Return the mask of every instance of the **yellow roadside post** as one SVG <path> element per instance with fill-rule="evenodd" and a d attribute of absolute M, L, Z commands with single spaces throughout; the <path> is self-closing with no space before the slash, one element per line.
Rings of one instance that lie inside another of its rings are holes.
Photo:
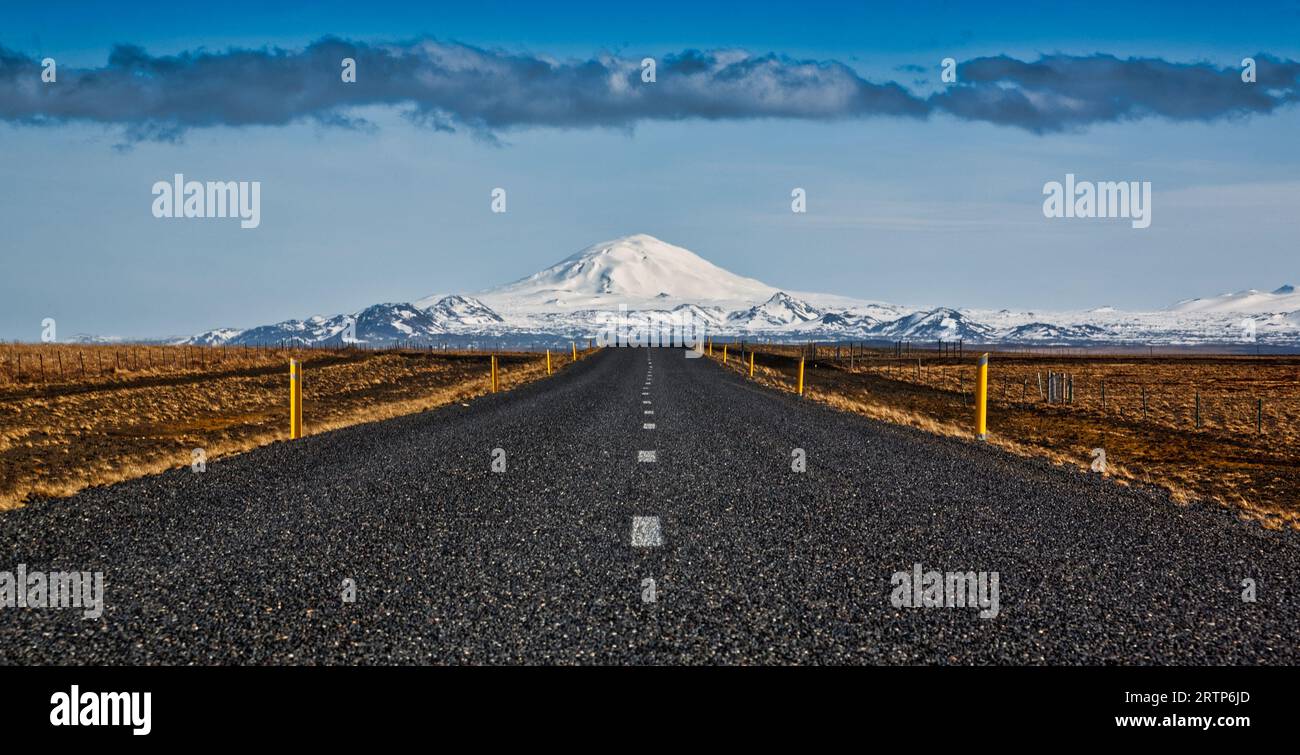
<path fill-rule="evenodd" d="M 804 394 L 804 379 L 805 357 L 801 356 L 799 365 L 798 384 L 798 394 L 801 398 Z"/>
<path fill-rule="evenodd" d="M 498 383 L 497 374 L 497 356 L 493 355 L 491 358 L 491 390 L 493 393 L 497 392 Z"/>
<path fill-rule="evenodd" d="M 547 373 L 548 375 L 552 374 L 551 354 L 548 348 L 546 354 L 546 359 Z"/>
<path fill-rule="evenodd" d="M 711 336 L 708 341 L 708 355 L 711 356 L 713 355 L 713 342 Z"/>
<path fill-rule="evenodd" d="M 753 379 L 754 373 L 754 352 L 751 350 L 749 354 L 749 377 Z"/>
<path fill-rule="evenodd" d="M 295 359 L 290 359 L 290 439 L 300 439 L 302 435 L 302 363 Z"/>
<path fill-rule="evenodd" d="M 983 353 L 979 359 L 978 366 L 976 412 L 977 436 L 979 440 L 983 441 L 987 439 L 987 398 L 989 353 Z"/>
<path fill-rule="evenodd" d="M 728 348 L 726 344 L 724 344 L 723 353 L 723 364 L 726 365 L 728 361 Z"/>
<path fill-rule="evenodd" d="M 572 359 L 575 363 L 578 359 L 576 348 L 576 342 L 571 342 L 572 350 Z"/>

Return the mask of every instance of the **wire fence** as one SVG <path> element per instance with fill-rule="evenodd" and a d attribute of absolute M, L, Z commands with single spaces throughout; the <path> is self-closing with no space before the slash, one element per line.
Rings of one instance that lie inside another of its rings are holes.
<path fill-rule="evenodd" d="M 1300 474 L 1300 355 L 1247 355 L 1110 353 L 1073 349 L 1067 354 L 993 349 L 990 353 L 988 388 L 988 429 L 992 442 L 1060 462 L 1098 469 L 1096 458 L 1104 458 L 1100 471 L 1165 485 L 1193 496 L 1203 495 L 1240 504 L 1258 514 L 1300 526 L 1300 502 L 1294 494 Z M 961 437 L 975 438 L 977 360 L 982 352 L 966 344 L 878 346 L 853 343 L 763 344 L 736 340 L 710 342 L 710 356 L 719 363 L 725 345 L 728 367 L 748 376 L 751 352 L 757 380 L 784 391 L 798 392 L 801 359 L 805 397 L 885 420 Z"/>

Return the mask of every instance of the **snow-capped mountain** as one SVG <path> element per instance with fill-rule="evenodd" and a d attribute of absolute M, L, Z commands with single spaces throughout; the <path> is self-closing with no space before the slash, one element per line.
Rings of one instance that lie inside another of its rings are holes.
<path fill-rule="evenodd" d="M 725 304 L 728 309 L 766 299 L 776 293 L 777 289 L 759 281 L 734 274 L 711 263 L 687 249 L 667 243 L 647 234 L 636 234 L 590 246 L 537 273 L 508 284 L 481 292 L 478 297 L 498 310 L 539 310 L 616 309 L 621 304 L 637 310 L 670 308 L 682 304 Z"/>
<path fill-rule="evenodd" d="M 450 295 L 440 299 L 425 310 L 434 320 L 446 329 L 454 330 L 458 328 L 490 328 L 504 323 L 503 318 L 480 300 L 472 297 L 457 295 Z"/>
<path fill-rule="evenodd" d="M 374 305 L 356 313 L 329 317 L 316 316 L 305 320 L 291 320 L 241 331 L 222 329 L 207 332 L 188 339 L 189 343 L 213 345 L 219 343 L 239 345 L 278 344 L 335 346 L 349 344 L 387 345 L 410 342 L 427 342 L 447 332 L 431 314 L 408 303 L 386 303 Z"/>
<path fill-rule="evenodd" d="M 976 341 L 989 341 L 993 331 L 990 327 L 973 321 L 964 314 L 956 310 L 945 308 L 938 308 L 927 311 L 918 311 L 894 321 L 882 324 L 877 330 L 880 335 L 901 340 L 932 341 L 942 340 L 949 341 L 961 340 Z"/>
<path fill-rule="evenodd" d="M 783 330 L 789 334 L 809 338 L 821 333 L 837 333 L 846 338 L 859 339 L 870 339 L 882 322 L 869 315 L 845 311 L 830 311 L 823 313 L 815 319 L 794 323 Z"/>
<path fill-rule="evenodd" d="M 100 335 L 79 333 L 68 339 L 67 343 L 90 345 L 98 345 L 119 343 L 123 342 L 123 338 L 119 336 L 104 336 Z"/>
<path fill-rule="evenodd" d="M 1012 328 L 1001 335 L 1001 340 L 1018 342 L 1071 343 L 1083 342 L 1104 337 L 1107 333 L 1106 329 L 1099 326 L 1085 323 L 1070 325 L 1055 324 L 1042 322 L 1032 322 Z M 1115 311 L 1107 307 L 1107 311 Z"/>
<path fill-rule="evenodd" d="M 742 311 L 734 312 L 726 318 L 726 325 L 730 328 L 743 331 L 763 331 L 817 319 L 824 313 L 804 301 L 794 298 L 782 291 L 778 291 L 761 304 Z"/>
<path fill-rule="evenodd" d="M 224 328 L 206 332 L 188 339 L 189 343 L 212 345 L 219 344 L 246 345 L 273 344 L 283 343 L 301 345 L 342 343 L 345 330 L 354 318 L 348 315 L 336 315 L 331 317 L 316 316 L 303 320 L 294 319 L 244 330 Z"/>
<path fill-rule="evenodd" d="M 1300 311 L 1300 296 L 1292 285 L 1286 284 L 1270 292 L 1264 292 L 1253 289 L 1219 295 L 1214 297 L 1189 299 L 1181 301 L 1169 308 L 1170 312 L 1184 313 L 1232 313 L 1255 314 L 1289 313 Z"/>
<path fill-rule="evenodd" d="M 1113 343 L 1192 344 L 1300 343 L 1300 296 L 1289 284 L 1268 293 L 1251 290 L 1204 299 L 1188 299 L 1160 312 L 1127 312 L 1104 306 L 1078 312 L 1025 312 L 904 306 L 833 295 L 783 290 L 720 268 L 691 251 L 641 233 L 593 245 L 531 276 L 472 295 L 457 294 L 430 296 L 412 303 L 378 304 L 355 313 L 294 320 L 243 330 L 227 328 L 202 333 L 183 342 L 201 344 L 246 344 L 281 343 L 333 345 L 352 342 L 370 346 L 494 343 L 538 346 L 596 337 L 618 323 L 631 328 L 679 328 L 687 323 L 698 333 L 791 340 L 942 341 L 1046 345 Z"/>
<path fill-rule="evenodd" d="M 442 334 L 447 331 L 430 312 L 408 303 L 388 303 L 370 306 L 354 316 L 355 339 L 369 343 L 385 343 L 407 341 L 426 341 Z M 348 340 L 352 335 L 345 332 L 339 336 L 341 340 Z"/>
<path fill-rule="evenodd" d="M 726 321 L 728 314 L 726 310 L 717 306 L 702 306 L 695 304 L 682 304 L 672 310 L 673 315 L 679 318 L 692 318 L 698 321 L 703 322 L 715 327 Z"/>

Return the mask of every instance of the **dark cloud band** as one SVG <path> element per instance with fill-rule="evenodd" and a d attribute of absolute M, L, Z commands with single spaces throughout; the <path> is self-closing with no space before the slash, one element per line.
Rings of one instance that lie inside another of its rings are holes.
<path fill-rule="evenodd" d="M 1218 68 L 1207 63 L 1182 64 L 1149 58 L 1122 59 L 1100 54 L 1090 56 L 1045 56 L 1034 62 L 1024 62 L 1004 56 L 978 58 L 957 66 L 959 83 L 930 98 L 935 108 L 960 118 L 1020 127 L 1039 133 L 1064 130 L 1098 123 L 1158 117 L 1179 121 L 1202 120 L 1267 113 L 1296 100 L 1300 64 L 1263 55 L 1255 56 L 1255 82 L 1244 82 L 1241 67 Z"/>
<path fill-rule="evenodd" d="M 116 46 L 102 68 L 60 68 L 56 85 L 40 82 L 40 61 L 0 47 L 0 120 L 29 124 L 92 122 L 124 126 L 129 139 L 173 140 L 189 129 L 212 126 L 283 125 L 308 119 L 331 126 L 355 127 L 364 123 L 352 114 L 354 108 L 375 105 L 400 107 L 414 120 L 440 129 L 468 129 L 484 135 L 521 127 L 629 127 L 652 120 L 785 118 L 823 121 L 884 116 L 923 118 L 940 111 L 962 119 L 1019 127 L 1040 133 L 1082 127 L 1096 123 L 1156 116 L 1177 120 L 1201 120 L 1272 111 L 1296 99 L 1300 64 L 1258 55 L 1258 83 L 1242 83 L 1240 69 L 1106 56 L 1048 56 L 1029 63 L 1002 56 L 973 59 L 959 66 L 959 82 L 923 97 L 894 82 L 871 83 L 844 64 L 731 51 L 687 51 L 658 60 L 655 84 L 643 83 L 641 60 L 605 55 L 588 60 L 559 60 L 425 39 L 393 46 L 326 38 L 299 50 L 235 50 L 152 57 L 139 47 Z M 357 60 L 357 83 L 341 82 L 341 59 Z"/>

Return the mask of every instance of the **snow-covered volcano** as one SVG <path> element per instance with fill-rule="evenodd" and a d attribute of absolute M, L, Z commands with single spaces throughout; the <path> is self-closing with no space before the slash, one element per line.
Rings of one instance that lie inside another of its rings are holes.
<path fill-rule="evenodd" d="M 609 308 L 626 305 L 631 309 L 667 309 L 683 304 L 719 305 L 729 308 L 765 300 L 777 293 L 778 289 L 754 279 L 734 274 L 706 260 L 688 249 L 667 243 L 647 234 L 635 234 L 590 246 L 537 273 L 508 284 L 479 293 L 477 297 L 498 311 L 555 311 Z"/>
<path fill-rule="evenodd" d="M 472 344 L 540 345 L 594 337 L 616 316 L 654 328 L 688 321 L 712 334 L 790 340 L 953 341 L 1039 345 L 1115 343 L 1187 344 L 1300 343 L 1300 295 L 1289 285 L 1268 293 L 1253 290 L 1204 299 L 1188 299 L 1160 312 L 1124 312 L 1105 306 L 1081 312 L 1024 312 L 901 306 L 841 296 L 784 290 L 725 270 L 689 250 L 641 233 L 592 245 L 530 276 L 471 296 L 458 294 L 431 296 L 413 303 L 378 304 L 356 313 L 287 321 L 243 330 L 224 327 L 186 340 L 192 343 L 272 343 L 394 345 Z"/>

